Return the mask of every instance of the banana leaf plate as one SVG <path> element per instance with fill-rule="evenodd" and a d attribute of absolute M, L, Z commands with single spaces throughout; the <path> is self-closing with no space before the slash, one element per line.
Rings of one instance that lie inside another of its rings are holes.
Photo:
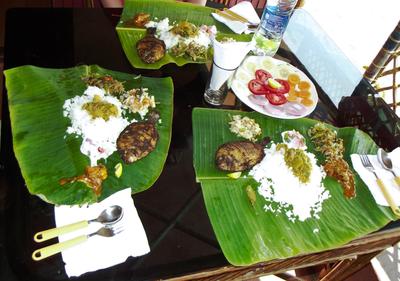
<path fill-rule="evenodd" d="M 293 222 L 283 213 L 276 213 L 264 210 L 265 199 L 256 192 L 256 198 L 254 206 L 249 202 L 246 187 L 249 185 L 256 190 L 257 182 L 249 176 L 243 175 L 237 179 L 231 179 L 227 177 L 227 173 L 217 170 L 215 163 L 215 152 L 220 144 L 240 139 L 230 132 L 228 123 L 232 115 L 238 114 L 252 118 L 259 124 L 262 129 L 263 136 L 268 136 L 276 142 L 281 142 L 281 132 L 294 129 L 307 136 L 307 130 L 318 121 L 310 119 L 280 120 L 265 116 L 255 112 L 248 112 L 208 109 L 195 108 L 193 112 L 194 163 L 197 179 L 201 184 L 206 208 L 215 233 L 224 254 L 230 263 L 234 265 L 248 265 L 260 262 L 331 249 L 344 244 L 356 238 L 379 229 L 395 218 L 389 208 L 378 206 L 368 189 L 357 174 L 355 178 L 357 196 L 351 200 L 344 197 L 342 187 L 332 178 L 328 177 L 324 178 L 324 184 L 331 196 L 323 202 L 321 211 L 318 219 L 313 217 L 302 221 L 298 220 Z M 339 128 L 330 127 L 337 131 L 338 136 L 344 140 L 345 150 L 345 160 L 349 162 L 351 153 L 375 153 L 377 149 L 376 145 L 368 135 L 355 128 Z M 305 137 L 310 151 L 314 148 L 311 142 Z M 321 155 L 316 154 L 317 158 L 321 160 Z"/>
<path fill-rule="evenodd" d="M 218 32 L 218 38 L 226 37 L 230 37 L 240 41 L 249 41 L 252 35 L 239 35 L 234 33 L 223 24 L 215 20 L 211 15 L 214 9 L 207 7 L 181 2 L 169 0 L 126 0 L 120 20 L 116 28 L 122 47 L 131 65 L 136 68 L 147 69 L 157 69 L 169 63 L 174 63 L 179 66 L 189 63 L 204 63 L 204 61 L 193 61 L 184 57 L 174 57 L 167 53 L 161 60 L 151 64 L 144 63 L 137 54 L 136 47 L 137 42 L 146 35 L 146 28 L 137 28 L 129 23 L 135 15 L 142 12 L 150 14 L 151 20 L 161 20 L 168 17 L 170 24 L 174 22 L 187 21 L 192 23 L 197 26 L 206 25 L 210 26 L 215 25 Z M 212 55 L 209 55 L 211 61 Z"/>
<path fill-rule="evenodd" d="M 96 202 L 126 187 L 131 187 L 133 194 L 150 188 L 161 173 L 167 156 L 171 137 L 173 102 L 173 86 L 171 78 L 149 78 L 107 70 L 95 65 L 90 66 L 82 66 L 66 69 L 48 69 L 31 66 L 23 66 L 11 69 L 5 71 L 14 151 L 29 192 L 40 197 L 49 203 L 71 205 Z M 108 177 L 103 183 L 103 191 L 100 197 L 96 197 L 91 189 L 81 182 L 75 182 L 61 186 L 58 181 L 63 178 L 81 175 L 86 167 L 90 165 L 90 159 L 79 150 L 83 138 L 65 134 L 70 122 L 69 118 L 63 116 L 63 105 L 65 100 L 83 94 L 86 86 L 81 77 L 90 73 L 97 73 L 101 75 L 109 75 L 118 80 L 124 82 L 124 88 L 129 89 L 144 87 L 149 89 L 149 94 L 154 95 L 157 103 L 156 109 L 160 114 L 161 121 L 156 124 L 159 138 L 156 148 L 146 157 L 128 165 L 124 164 L 117 151 L 110 155 L 104 162 L 108 172 Z M 122 174 L 119 178 L 115 176 L 114 169 L 117 163 L 122 163 Z"/>

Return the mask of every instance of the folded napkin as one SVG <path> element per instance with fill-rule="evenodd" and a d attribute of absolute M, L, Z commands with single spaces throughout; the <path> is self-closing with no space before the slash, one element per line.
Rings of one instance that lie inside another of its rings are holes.
<path fill-rule="evenodd" d="M 120 205 L 123 209 L 123 218 L 115 225 L 123 228 L 123 231 L 112 237 L 104 237 L 97 235 L 91 237 L 85 242 L 62 252 L 62 257 L 65 264 L 65 269 L 68 276 L 78 276 L 84 273 L 113 266 L 123 262 L 130 256 L 138 256 L 146 254 L 150 251 L 146 234 L 131 197 L 131 189 L 127 188 L 112 195 L 101 202 L 86 206 L 61 206 L 55 207 L 55 218 L 57 227 L 75 222 L 97 218 L 100 213 L 106 208 L 113 205 Z M 103 226 L 101 223 L 90 223 L 89 227 L 66 234 L 59 237 L 59 241 L 62 242 L 76 237 L 82 235 L 93 233 Z"/>
<path fill-rule="evenodd" d="M 358 154 L 351 154 L 351 160 L 354 168 L 364 182 L 370 190 L 377 204 L 384 206 L 389 206 L 389 205 L 376 182 L 376 178 L 372 172 L 370 172 L 362 165 L 361 160 Z M 377 175 L 383 182 L 387 189 L 397 206 L 400 206 L 400 188 L 396 184 L 394 180 L 394 176 L 391 172 L 384 169 L 379 162 L 376 155 L 368 155 L 371 163 L 375 169 Z M 392 161 L 395 173 L 400 174 L 400 148 L 397 148 L 389 154 Z"/>
<path fill-rule="evenodd" d="M 213 42 L 213 51 L 214 49 L 213 62 L 212 75 L 210 81 L 210 88 L 213 90 L 219 90 L 224 83 L 232 76 L 247 54 L 250 50 L 251 46 L 249 42 L 219 42 L 214 37 Z"/>
<path fill-rule="evenodd" d="M 230 10 L 243 17 L 253 24 L 258 24 L 260 23 L 260 19 L 257 14 L 253 6 L 250 2 L 246 1 L 243 1 L 234 6 L 229 9 Z M 215 13 L 212 13 L 212 16 L 218 21 L 223 23 L 228 26 L 231 30 L 238 34 L 246 33 L 250 33 L 246 24 L 239 21 L 236 21 L 228 19 Z"/>

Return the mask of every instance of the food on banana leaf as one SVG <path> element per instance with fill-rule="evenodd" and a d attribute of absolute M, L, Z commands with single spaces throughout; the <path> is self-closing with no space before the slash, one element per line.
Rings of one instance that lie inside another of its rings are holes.
<path fill-rule="evenodd" d="M 250 204 L 254 207 L 254 206 L 256 202 L 256 193 L 253 188 L 249 185 L 247 186 L 246 187 L 246 194 L 249 200 Z"/>
<path fill-rule="evenodd" d="M 355 187 L 354 176 L 347 162 L 342 158 L 334 158 L 329 160 L 329 161 L 325 163 L 324 168 L 328 176 L 330 176 L 338 180 L 339 183 L 343 186 L 344 190 L 344 194 L 347 198 L 351 198 L 355 197 L 356 193 Z"/>
<path fill-rule="evenodd" d="M 261 143 L 256 143 L 249 141 L 235 141 L 223 144 L 217 149 L 215 157 L 216 164 L 219 169 L 225 171 L 235 172 L 248 170 L 261 161 L 264 157 L 264 146 L 269 142 L 269 138 L 265 138 Z"/>
<path fill-rule="evenodd" d="M 209 48 L 211 45 L 211 36 L 215 36 L 217 32 L 216 27 L 203 25 L 198 27 L 188 21 L 184 21 L 171 25 L 170 25 L 168 17 L 158 22 L 150 21 L 144 26 L 149 29 L 154 27 L 155 31 L 154 36 L 164 42 L 166 49 L 172 56 L 179 57 L 185 57 L 193 61 L 206 61 L 209 56 Z"/>
<path fill-rule="evenodd" d="M 312 165 L 308 156 L 303 149 L 295 148 L 290 148 L 285 144 L 278 144 L 276 148 L 278 150 L 284 150 L 284 157 L 285 163 L 291 170 L 294 176 L 296 176 L 300 181 L 300 182 L 305 184 L 309 182 L 312 169 Z"/>
<path fill-rule="evenodd" d="M 136 46 L 137 52 L 142 61 L 149 64 L 156 62 L 163 58 L 165 56 L 166 48 L 164 41 L 158 39 L 151 34 L 149 34 L 145 36 L 145 37 L 138 41 Z"/>
<path fill-rule="evenodd" d="M 136 27 L 143 28 L 150 20 L 150 14 L 144 13 L 139 13 L 135 15 L 132 21 L 133 25 Z"/>
<path fill-rule="evenodd" d="M 123 83 L 113 78 L 112 76 L 108 75 L 101 75 L 96 73 L 92 73 L 90 74 L 82 77 L 82 80 L 89 86 L 94 86 L 103 89 L 109 94 L 113 95 L 117 95 L 125 91 L 123 84 Z"/>
<path fill-rule="evenodd" d="M 86 110 L 92 118 L 92 119 L 101 118 L 107 121 L 112 117 L 117 117 L 119 113 L 117 106 L 113 104 L 103 100 L 100 96 L 96 95 L 95 94 L 92 101 L 85 103 L 82 105 L 82 109 Z"/>
<path fill-rule="evenodd" d="M 101 164 L 93 167 L 89 166 L 85 168 L 84 174 L 77 176 L 76 176 L 69 178 L 64 178 L 59 181 L 60 185 L 64 185 L 68 183 L 72 183 L 77 181 L 85 183 L 87 186 L 93 190 L 96 196 L 100 196 L 102 191 L 102 183 L 108 176 L 107 170 L 105 166 Z"/>
<path fill-rule="evenodd" d="M 232 179 L 236 179 L 241 178 L 239 177 L 243 174 L 242 173 L 241 171 L 237 172 L 228 173 L 227 176 L 228 177 Z"/>
<path fill-rule="evenodd" d="M 207 49 L 205 46 L 199 45 L 193 42 L 191 42 L 187 44 L 183 42 L 180 42 L 174 46 L 170 49 L 170 52 L 173 56 L 178 57 L 184 57 L 184 56 L 188 57 L 194 61 L 198 61 L 207 60 L 208 55 L 207 53 Z"/>
<path fill-rule="evenodd" d="M 10 122 L 13 132 L 13 141 L 16 157 L 29 193 L 37 196 L 49 203 L 59 205 L 78 205 L 95 203 L 127 187 L 131 187 L 132 193 L 138 193 L 150 188 L 160 175 L 166 160 L 171 136 L 173 97 L 173 84 L 171 78 L 152 78 L 114 71 L 102 68 L 96 65 L 81 65 L 76 67 L 63 69 L 51 69 L 27 65 L 6 70 L 9 109 L 12 117 Z M 104 95 L 101 99 L 113 104 L 111 97 L 116 101 L 120 98 L 119 91 L 115 92 L 93 86 L 87 87 L 86 81 L 98 85 L 117 85 L 128 90 L 133 89 L 148 88 L 149 97 L 154 95 L 157 101 L 156 106 L 162 119 L 156 125 L 160 136 L 155 151 L 145 159 L 131 165 L 125 165 L 116 150 L 116 140 L 124 128 L 135 120 L 142 121 L 147 120 L 147 115 L 143 118 L 137 113 L 133 113 L 122 105 L 120 117 L 126 121 L 116 133 L 114 138 L 109 135 L 115 128 L 110 123 L 115 117 L 111 115 L 107 122 L 102 117 L 93 119 L 87 111 L 82 109 L 82 105 L 93 100 L 94 96 L 100 92 Z M 102 193 L 97 197 L 93 190 L 80 181 L 60 185 L 60 180 L 84 174 L 85 168 L 89 166 L 97 166 L 101 164 L 105 166 L 108 176 L 102 183 Z M 85 150 L 89 145 L 92 151 L 99 155 L 92 165 L 92 160 Z M 66 99 L 70 102 L 71 108 L 64 107 Z M 122 169 L 114 169 L 117 163 L 122 163 Z M 100 145 L 96 137 L 100 137 L 104 145 Z M 99 122 L 97 126 L 88 126 L 93 122 Z M 72 99 L 77 103 L 72 110 Z M 80 127 L 74 120 L 81 120 Z M 108 149 L 115 151 L 108 156 Z M 84 93 L 90 89 L 91 94 Z M 89 134 L 92 138 L 88 139 Z"/>
<path fill-rule="evenodd" d="M 198 36 L 197 35 L 199 34 L 199 28 L 195 26 L 195 25 L 191 23 L 186 21 L 181 21 L 183 22 L 180 22 L 171 28 L 171 32 L 176 35 L 179 35 L 185 38 Z"/>
<path fill-rule="evenodd" d="M 124 27 L 128 27 L 128 28 L 132 27 L 139 28 L 145 28 L 145 25 L 150 21 L 151 17 L 151 15 L 147 13 L 140 12 L 129 18 L 124 21 L 121 21 L 121 23 Z"/>
<path fill-rule="evenodd" d="M 315 149 L 320 152 L 329 159 L 332 158 L 339 158 L 343 157 L 344 149 L 343 140 L 337 137 L 337 133 L 333 130 L 329 128 L 323 123 L 318 123 L 311 127 L 308 131 L 310 138 L 315 145 Z"/>
<path fill-rule="evenodd" d="M 105 90 L 94 86 L 89 86 L 83 94 L 74 97 L 65 101 L 63 106 L 64 116 L 70 119 L 70 125 L 66 130 L 67 135 L 73 134 L 82 138 L 82 142 L 80 150 L 83 154 L 89 157 L 91 166 L 96 166 L 99 159 L 105 159 L 113 153 L 116 149 L 116 140 L 121 131 L 133 120 L 124 117 L 122 113 L 123 112 L 122 105 L 118 98 L 107 94 Z M 89 106 L 99 103 L 98 100 L 102 103 L 112 106 L 114 112 L 116 108 L 117 113 L 112 115 L 106 114 L 101 110 L 98 112 L 94 110 L 95 106 Z"/>
<path fill-rule="evenodd" d="M 114 168 L 114 173 L 117 178 L 120 178 L 122 174 L 123 168 L 122 164 L 121 163 L 117 163 Z"/>
<path fill-rule="evenodd" d="M 290 148 L 296 148 L 305 150 L 307 148 L 306 143 L 304 136 L 299 133 L 298 131 L 294 130 L 289 130 L 291 131 L 286 131 L 281 133 L 282 141 Z"/>
<path fill-rule="evenodd" d="M 344 194 L 346 198 L 352 198 L 356 196 L 355 183 L 354 179 L 354 175 L 350 168 L 348 164 L 343 158 L 344 149 L 343 140 L 337 137 L 337 135 L 335 131 L 329 128 L 322 123 L 318 123 L 310 128 L 308 132 L 309 136 L 316 146 L 316 150 L 322 153 L 325 157 L 325 163 L 324 168 L 328 176 L 335 178 L 340 183 L 343 188 Z"/>
<path fill-rule="evenodd" d="M 137 122 L 130 124 L 122 131 L 117 140 L 117 148 L 120 155 L 124 162 L 128 164 L 132 163 L 141 159 L 145 157 L 155 149 L 158 139 L 158 133 L 155 124 L 159 120 L 159 115 L 157 112 L 153 111 L 147 121 Z"/>
<path fill-rule="evenodd" d="M 64 116 L 70 118 L 71 124 L 67 129 L 67 133 L 82 137 L 81 152 L 90 158 L 90 166 L 86 170 L 84 175 L 61 180 L 60 185 L 80 181 L 85 183 L 94 190 L 98 197 L 101 192 L 101 182 L 108 176 L 104 166 L 97 166 L 98 160 L 107 158 L 117 150 L 122 153 L 125 163 L 131 163 L 145 156 L 155 148 L 158 138 L 158 134 L 155 127 L 155 123 L 159 118 L 158 114 L 154 114 L 146 121 L 138 122 L 133 118 L 132 113 L 139 114 L 143 120 L 150 107 L 156 107 L 154 96 L 150 96 L 147 88 L 141 88 L 125 91 L 121 82 L 114 79 L 110 76 L 103 76 L 92 74 L 82 79 L 89 85 L 96 85 L 105 87 L 89 86 L 82 95 L 66 100 L 63 106 Z M 118 178 L 122 172 L 122 166 L 114 172 Z M 129 144 L 130 148 L 125 147 Z M 101 177 L 105 174 L 105 178 Z"/>
<path fill-rule="evenodd" d="M 124 108 L 128 109 L 129 111 L 133 113 L 137 113 L 143 118 L 148 112 L 150 108 L 155 108 L 156 104 L 154 96 L 149 95 L 148 90 L 148 88 L 140 88 L 138 89 L 133 89 L 126 92 L 121 95 L 120 98 Z"/>
<path fill-rule="evenodd" d="M 317 160 L 314 154 L 298 148 L 289 148 L 283 143 L 273 144 L 264 150 L 265 154 L 264 158 L 250 170 L 249 174 L 260 184 L 257 189 L 259 195 L 265 199 L 264 208 L 265 212 L 280 213 L 284 213 L 290 221 L 294 222 L 298 220 L 303 221 L 312 217 L 317 218 L 322 209 L 322 202 L 330 197 L 329 191 L 325 189 L 323 182 L 325 175 L 323 168 L 317 165 Z"/>
<path fill-rule="evenodd" d="M 234 115 L 233 114 L 232 119 L 229 123 L 230 127 L 230 131 L 235 134 L 239 137 L 242 137 L 253 142 L 257 140 L 257 138 L 262 132 L 260 127 L 258 123 L 255 122 L 255 120 L 250 118 L 246 116 L 243 117 L 239 115 Z"/>

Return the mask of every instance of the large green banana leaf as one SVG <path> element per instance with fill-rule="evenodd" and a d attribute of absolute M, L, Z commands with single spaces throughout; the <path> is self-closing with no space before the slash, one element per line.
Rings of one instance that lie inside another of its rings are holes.
<path fill-rule="evenodd" d="M 173 86 L 171 78 L 157 78 L 136 77 L 132 75 L 108 70 L 94 65 L 90 66 L 82 66 L 66 69 L 48 69 L 31 66 L 24 66 L 11 69 L 5 71 L 12 131 L 14 151 L 30 194 L 38 195 L 49 203 L 70 205 L 94 202 L 102 199 L 126 187 L 131 187 L 133 193 L 140 192 L 150 187 L 160 175 L 166 159 L 171 137 L 173 102 Z M 122 162 L 119 155 L 116 151 L 106 159 L 105 163 L 108 173 L 108 177 L 103 183 L 103 193 L 98 199 L 85 184 L 78 182 L 60 186 L 59 179 L 80 175 L 90 163 L 89 158 L 80 152 L 81 139 L 71 135 L 66 135 L 66 130 L 70 123 L 69 119 L 63 116 L 63 104 L 65 100 L 84 93 L 86 86 L 81 80 L 82 76 L 91 73 L 107 74 L 121 81 L 125 81 L 124 85 L 126 89 L 142 87 L 149 88 L 149 94 L 154 95 L 157 103 L 157 109 L 160 113 L 162 122 L 156 125 L 160 137 L 155 150 L 146 157 L 130 165 L 123 164 L 123 171 L 121 177 L 117 178 L 114 173 L 115 164 Z"/>
<path fill-rule="evenodd" d="M 183 57 L 173 57 L 167 53 L 160 61 L 150 64 L 144 63 L 138 56 L 136 49 L 136 43 L 147 34 L 145 28 L 137 28 L 130 26 L 126 26 L 126 22 L 132 19 L 136 14 L 141 12 L 150 14 L 152 20 L 156 19 L 161 20 L 168 16 L 170 23 L 186 20 L 198 26 L 204 25 L 216 25 L 220 37 L 228 36 L 241 41 L 250 41 L 251 35 L 239 35 L 234 33 L 223 24 L 215 20 L 211 15 L 214 9 L 189 3 L 167 0 L 126 0 L 124 6 L 120 21 L 116 28 L 121 44 L 126 55 L 131 64 L 136 68 L 149 69 L 158 69 L 164 65 L 170 63 L 174 63 L 180 66 L 189 63 L 196 63 Z"/>
<path fill-rule="evenodd" d="M 389 208 L 377 205 L 368 189 L 360 178 L 356 176 L 357 197 L 350 199 L 345 199 L 342 188 L 334 179 L 327 177 L 324 181 L 325 187 L 329 190 L 331 197 L 323 203 L 319 219 L 311 218 L 304 221 L 291 222 L 285 214 L 274 213 L 264 211 L 265 199 L 258 194 L 256 190 L 257 184 L 252 178 L 245 175 L 236 180 L 227 178 L 225 174 L 216 169 L 214 158 L 217 147 L 225 142 L 239 139 L 229 131 L 228 124 L 229 116 L 236 114 L 244 115 L 254 119 L 259 123 L 263 131 L 263 136 L 269 136 L 277 142 L 281 141 L 280 132 L 294 129 L 306 136 L 307 129 L 318 121 L 309 119 L 285 120 L 276 119 L 253 112 L 248 113 L 235 111 L 195 108 L 193 112 L 194 162 L 197 179 L 201 184 L 207 211 L 217 238 L 224 254 L 230 263 L 237 265 L 246 265 L 269 260 L 330 249 L 346 243 L 355 238 L 379 229 L 395 218 Z M 349 155 L 353 153 L 375 153 L 377 148 L 372 139 L 366 134 L 354 128 L 336 128 L 339 137 L 344 140 L 346 161 L 350 160 Z M 250 184 L 257 194 L 256 202 L 254 206 L 250 203 L 245 189 Z M 313 145 L 307 140 L 308 148 L 313 152 Z"/>

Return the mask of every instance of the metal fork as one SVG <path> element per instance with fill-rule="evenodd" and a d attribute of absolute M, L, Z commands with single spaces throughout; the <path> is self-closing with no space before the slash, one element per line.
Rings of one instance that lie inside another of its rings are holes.
<path fill-rule="evenodd" d="M 99 235 L 105 237 L 112 237 L 118 234 L 124 230 L 122 227 L 111 227 L 107 226 L 101 228 L 95 232 L 87 235 L 82 235 L 72 239 L 45 247 L 44 247 L 33 252 L 32 257 L 33 260 L 38 261 L 46 258 L 63 251 L 67 249 L 82 243 L 88 240 L 91 236 Z"/>
<path fill-rule="evenodd" d="M 393 212 L 396 216 L 400 217 L 400 210 L 398 206 L 396 204 L 385 186 L 382 181 L 378 176 L 375 171 L 375 169 L 369 159 L 367 155 L 360 155 L 360 158 L 363 165 L 368 171 L 373 173 L 375 175 L 377 184 L 380 188 L 386 200 L 389 204 Z"/>

